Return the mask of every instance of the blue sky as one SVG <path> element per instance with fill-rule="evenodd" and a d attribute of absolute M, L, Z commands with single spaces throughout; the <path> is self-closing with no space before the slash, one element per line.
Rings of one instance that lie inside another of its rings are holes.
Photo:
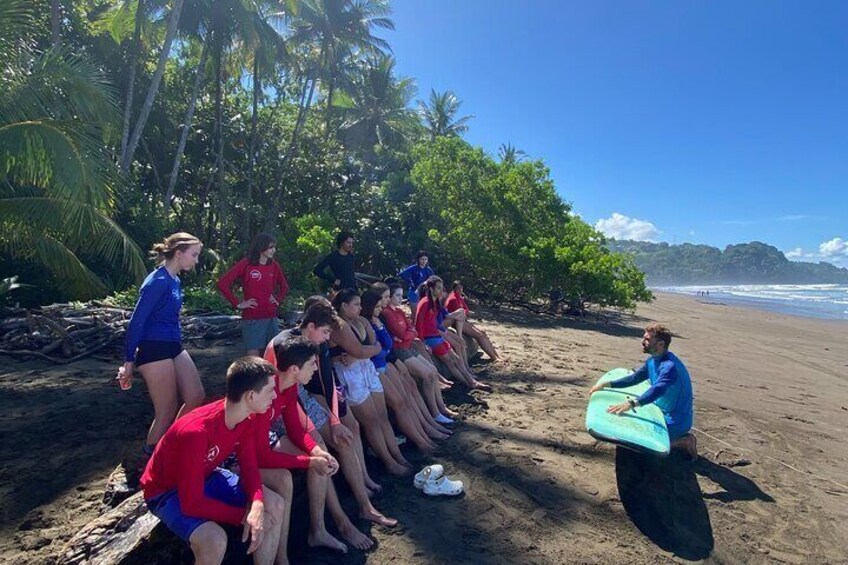
<path fill-rule="evenodd" d="M 685 241 L 717 245 L 762 240 L 805 260 L 825 259 L 848 267 L 848 2 L 704 1 L 393 0 L 395 31 L 382 33 L 394 50 L 399 75 L 415 77 L 421 99 L 432 89 L 451 89 L 463 100 L 462 113 L 475 115 L 466 139 L 494 154 L 501 143 L 509 142 L 549 165 L 559 192 L 585 220 L 614 235 L 680 243 Z"/>

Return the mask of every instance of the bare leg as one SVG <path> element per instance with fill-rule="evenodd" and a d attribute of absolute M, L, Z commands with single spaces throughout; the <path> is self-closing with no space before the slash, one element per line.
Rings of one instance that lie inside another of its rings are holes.
<path fill-rule="evenodd" d="M 470 323 L 466 323 L 465 329 L 465 333 L 475 339 L 483 350 L 492 360 L 496 361 L 500 359 L 500 357 L 491 341 L 485 331 L 478 328 Z"/>
<path fill-rule="evenodd" d="M 253 554 L 254 565 L 273 565 L 278 557 L 281 533 L 280 526 L 283 520 L 283 515 L 289 511 L 283 498 L 273 490 L 263 486 L 263 500 L 265 511 L 264 522 L 265 526 L 264 535 L 259 546 Z M 282 563 L 287 563 L 286 551 L 284 547 Z"/>
<path fill-rule="evenodd" d="M 173 360 L 168 359 L 145 364 L 138 368 L 147 385 L 148 391 L 154 406 L 154 417 L 147 436 L 147 445 L 152 446 L 156 445 L 176 417 L 178 409 L 178 391 L 176 383 L 176 373 Z"/>
<path fill-rule="evenodd" d="M 409 469 L 394 458 L 387 445 L 380 420 L 372 396 L 358 406 L 348 405 L 365 432 L 366 439 L 373 450 L 386 467 L 388 472 L 394 475 L 403 476 L 409 474 Z M 392 434 L 391 440 L 397 449 L 395 438 Z"/>
<path fill-rule="evenodd" d="M 310 516 L 310 530 L 307 542 L 312 547 L 323 546 L 346 553 L 347 549 L 346 545 L 329 533 L 326 528 L 324 512 L 328 488 L 331 477 L 322 475 L 312 469 L 307 469 L 307 482 Z M 277 451 L 297 455 L 304 454 L 301 450 L 293 444 L 289 438 L 283 436 L 273 448 Z"/>
<path fill-rule="evenodd" d="M 227 544 L 227 536 L 224 530 L 216 523 L 212 521 L 208 521 L 197 527 L 188 540 L 195 558 L 196 565 L 219 565 L 223 560 L 225 555 Z"/>
<path fill-rule="evenodd" d="M 276 556 L 274 563 L 277 565 L 283 565 L 288 563 L 287 554 L 287 543 L 290 524 L 291 509 L 293 498 L 293 490 L 292 479 L 290 471 L 286 469 L 260 469 L 261 478 L 264 485 L 272 490 L 282 498 L 284 506 L 279 529 L 279 541 Z"/>
<path fill-rule="evenodd" d="M 468 363 L 467 351 L 464 339 L 457 335 L 456 333 L 449 331 L 445 333 L 445 338 L 460 357 L 462 361 L 464 370 L 470 371 L 470 367 Z"/>
<path fill-rule="evenodd" d="M 202 405 L 205 399 L 205 392 L 197 369 L 193 361 L 188 352 L 184 350 L 177 357 L 173 359 L 175 369 L 177 386 L 180 396 L 183 400 L 183 404 L 178 413 L 177 418 Z"/>
<path fill-rule="evenodd" d="M 395 361 L 394 365 L 397 371 L 399 377 L 398 382 L 401 386 L 401 390 L 406 391 L 408 397 L 413 401 L 411 403 L 427 435 L 434 439 L 444 439 L 449 436 L 452 432 L 445 428 L 435 421 L 430 413 L 427 405 L 419 390 L 417 385 L 404 364 L 400 361 Z"/>
<path fill-rule="evenodd" d="M 351 431 L 353 435 L 353 445 L 357 458 L 359 461 L 365 482 L 366 487 L 370 490 L 379 492 L 382 491 L 382 486 L 372 479 L 369 475 L 364 457 L 364 449 L 362 443 L 359 423 L 354 416 L 351 410 L 350 409 L 341 419 L 343 424 L 347 426 Z"/>
<path fill-rule="evenodd" d="M 397 378 L 396 372 L 392 366 L 388 365 L 386 371 L 379 376 L 383 385 L 386 404 L 391 407 L 401 431 L 422 451 L 432 451 L 436 446 L 429 440 L 417 419 L 412 413 L 411 402 L 402 390 L 398 388 L 390 373 L 394 373 L 394 377 Z"/>
<path fill-rule="evenodd" d="M 413 358 L 416 365 L 423 371 L 425 375 L 430 375 L 429 381 L 431 381 L 433 390 L 433 397 L 437 408 L 437 412 L 431 413 L 434 417 L 439 413 L 451 418 L 460 415 L 456 412 L 451 410 L 445 405 L 441 389 L 439 385 L 440 376 L 436 367 L 426 358 L 421 356 Z M 426 381 L 422 379 L 422 382 L 426 388 Z"/>
<path fill-rule="evenodd" d="M 393 458 L 402 465 L 411 469 L 411 465 L 403 456 L 400 450 L 395 437 L 394 432 L 389 422 L 384 393 L 375 393 L 370 394 L 374 404 L 375 410 L 379 417 L 383 434 L 386 439 L 387 447 Z"/>

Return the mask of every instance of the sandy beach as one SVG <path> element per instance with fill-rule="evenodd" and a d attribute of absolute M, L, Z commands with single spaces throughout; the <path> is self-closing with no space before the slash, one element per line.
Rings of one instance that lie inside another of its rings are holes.
<path fill-rule="evenodd" d="M 294 563 L 652 563 L 676 561 L 720 563 L 845 563 L 848 559 L 848 387 L 848 325 L 699 302 L 695 297 L 659 294 L 655 302 L 640 306 L 635 314 L 583 320 L 554 318 L 514 310 L 482 311 L 480 323 L 510 360 L 505 366 L 475 366 L 495 389 L 491 394 L 451 392 L 447 398 L 463 415 L 454 435 L 430 458 L 404 448 L 415 464 L 442 463 L 451 477 L 463 479 L 468 493 L 458 499 L 430 499 L 414 489 L 410 480 L 393 479 L 377 471 L 385 490 L 377 507 L 400 520 L 400 526 L 391 530 L 359 524 L 378 541 L 377 549 L 367 554 L 352 552 L 342 559 L 325 549 L 291 555 Z M 122 393 L 112 380 L 118 359 L 105 357 L 58 367 L 2 359 L 0 374 L 0 563 L 33 564 L 53 563 L 66 540 L 98 514 L 106 479 L 124 454 L 142 439 L 152 411 L 142 383 Z M 675 454 L 662 461 L 595 442 L 585 431 L 586 389 L 607 369 L 640 365 L 642 328 L 650 321 L 666 322 L 675 334 L 671 349 L 688 365 L 695 386 L 697 434 L 702 457 L 694 464 Z M 198 343 L 190 347 L 210 396 L 222 395 L 224 368 L 238 353 L 238 343 Z"/>

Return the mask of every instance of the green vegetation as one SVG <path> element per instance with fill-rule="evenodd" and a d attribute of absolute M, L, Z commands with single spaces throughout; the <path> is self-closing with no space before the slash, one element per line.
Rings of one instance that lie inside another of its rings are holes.
<path fill-rule="evenodd" d="M 645 273 L 648 283 L 654 285 L 756 284 L 819 284 L 848 282 L 848 269 L 840 268 L 826 262 L 814 263 L 790 261 L 775 247 L 759 242 L 727 246 L 723 251 L 711 246 L 687 244 L 673 245 L 658 243 L 612 240 L 609 246 L 616 251 L 631 254 L 634 258 L 637 266 Z"/>
<path fill-rule="evenodd" d="M 0 7 L 0 55 L 5 70 L 0 80 L 0 277 L 16 276 L 33 287 L 15 290 L 15 299 L 27 304 L 113 295 L 115 303 L 133 304 L 132 288 L 152 266 L 144 263 L 142 250 L 171 231 L 189 231 L 202 239 L 206 249 L 197 273 L 186 278 L 187 307 L 199 310 L 222 308 L 212 283 L 217 273 L 240 257 L 252 236 L 263 229 L 278 234 L 279 258 L 298 297 L 319 289 L 310 267 L 329 249 L 336 229 L 354 231 L 361 271 L 387 276 L 409 263 L 419 248 L 431 249 L 435 268 L 448 279 L 462 276 L 469 291 L 489 300 L 525 303 L 544 298 L 555 288 L 573 305 L 594 304 L 629 308 L 651 297 L 631 258 L 610 252 L 602 235 L 573 215 L 557 193 L 545 165 L 507 142 L 496 159 L 461 139 L 473 122 L 454 91 L 435 92 L 417 102 L 414 79 L 396 76 L 394 60 L 381 32 L 393 27 L 386 0 L 5 0 Z"/>

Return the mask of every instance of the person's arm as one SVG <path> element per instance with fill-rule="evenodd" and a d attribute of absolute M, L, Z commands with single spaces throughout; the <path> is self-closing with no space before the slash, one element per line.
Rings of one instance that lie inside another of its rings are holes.
<path fill-rule="evenodd" d="M 344 349 L 347 354 L 358 359 L 368 359 L 380 353 L 381 349 L 380 345 L 362 345 L 353 333 L 353 330 L 350 328 L 349 323 L 345 323 L 343 327 L 339 330 L 334 332 L 331 337 L 332 341 Z"/>
<path fill-rule="evenodd" d="M 398 276 L 407 283 L 408 286 L 412 286 L 414 284 L 412 278 L 412 274 L 416 266 L 414 264 L 407 267 L 399 272 Z"/>
<path fill-rule="evenodd" d="M 656 382 L 644 393 L 635 401 L 640 406 L 652 403 L 662 396 L 670 386 L 676 382 L 678 377 L 676 367 L 672 361 L 665 361 L 659 364 L 658 373 Z"/>
<path fill-rule="evenodd" d="M 310 435 L 307 427 L 302 424 L 308 418 L 301 408 L 298 401 L 298 385 L 296 384 L 283 391 L 285 405 L 283 409 L 283 417 L 288 438 L 299 448 L 309 455 L 312 452 L 317 444 Z"/>
<path fill-rule="evenodd" d="M 321 262 L 318 263 L 313 270 L 313 274 L 317 277 L 323 280 L 332 285 L 334 284 L 336 280 L 335 276 L 331 274 L 329 276 L 326 272 L 326 270 L 330 265 L 332 253 L 324 257 Z"/>
<path fill-rule="evenodd" d="M 402 312 L 388 311 L 384 317 L 385 324 L 393 338 L 395 344 L 403 343 L 407 341 L 411 341 L 414 337 L 414 333 L 407 325 L 402 322 L 400 316 L 404 316 Z"/>
<path fill-rule="evenodd" d="M 255 448 L 258 467 L 265 469 L 285 468 L 289 469 L 294 468 L 308 468 L 309 464 L 309 457 L 305 455 L 294 455 L 273 450 L 269 443 L 270 419 L 270 412 L 266 412 L 265 414 L 257 415 L 255 419 L 254 431 L 255 439 L 253 443 Z"/>
<path fill-rule="evenodd" d="M 647 362 L 636 371 L 626 376 L 616 380 L 608 382 L 607 384 L 609 388 L 626 388 L 642 382 L 648 378 L 648 368 Z"/>
<path fill-rule="evenodd" d="M 170 288 L 167 280 L 163 278 L 154 278 L 148 285 L 144 286 L 140 289 L 140 295 L 133 312 L 129 323 L 127 329 L 125 357 L 125 361 L 129 363 L 135 363 L 135 358 L 136 350 L 141 340 L 145 324 L 156 306 L 162 297 L 168 292 Z"/>
<path fill-rule="evenodd" d="M 246 508 L 242 507 L 231 506 L 205 495 L 204 491 L 205 479 L 203 464 L 206 456 L 207 444 L 204 432 L 196 432 L 187 432 L 183 437 L 178 454 L 181 470 L 177 485 L 177 490 L 180 509 L 185 516 L 210 520 L 221 523 L 233 525 L 240 525 L 245 515 Z"/>
<path fill-rule="evenodd" d="M 232 290 L 232 286 L 236 281 L 241 279 L 245 266 L 248 262 L 247 259 L 242 259 L 237 263 L 223 275 L 219 279 L 216 284 L 218 290 L 233 307 L 237 308 L 241 301 L 235 295 Z"/>
<path fill-rule="evenodd" d="M 251 502 L 259 501 L 263 501 L 262 481 L 257 460 L 256 437 L 254 428 L 256 421 L 248 419 L 238 425 L 244 427 L 239 443 L 236 449 L 236 456 L 238 461 L 240 472 L 239 476 L 243 491 Z M 264 444 L 268 444 L 267 434 Z"/>
<path fill-rule="evenodd" d="M 278 283 L 277 291 L 273 294 L 277 301 L 277 305 L 281 305 L 289 293 L 289 286 L 287 279 L 278 262 L 274 261 L 275 273 L 275 279 Z"/>

